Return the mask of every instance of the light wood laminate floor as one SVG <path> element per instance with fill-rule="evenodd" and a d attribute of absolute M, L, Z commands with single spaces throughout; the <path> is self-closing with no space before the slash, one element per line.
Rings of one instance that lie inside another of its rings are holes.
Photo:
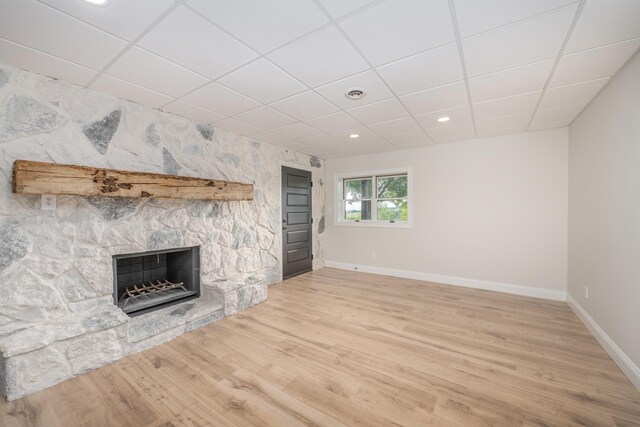
<path fill-rule="evenodd" d="M 271 287 L 267 302 L 166 343 L 10 404 L 0 403 L 0 425 L 4 427 L 23 426 L 269 426 L 321 425 L 326 426 L 395 426 L 456 425 L 471 426 L 566 425 L 617 426 L 640 425 L 640 395 L 565 303 L 417 281 L 326 268 Z"/>

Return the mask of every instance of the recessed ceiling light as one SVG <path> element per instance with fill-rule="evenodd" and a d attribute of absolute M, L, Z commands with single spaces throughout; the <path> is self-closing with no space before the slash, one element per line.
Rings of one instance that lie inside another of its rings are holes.
<path fill-rule="evenodd" d="M 450 117 L 446 116 L 442 117 L 441 117 L 436 120 L 439 122 L 448 122 L 450 119 Z"/>
<path fill-rule="evenodd" d="M 350 134 L 349 137 L 353 139 L 358 138 L 359 136 L 359 134 Z"/>
<path fill-rule="evenodd" d="M 96 6 L 108 6 L 109 4 L 109 0 L 82 0 L 86 3 Z"/>
<path fill-rule="evenodd" d="M 346 91 L 345 93 L 345 97 L 352 100 L 358 100 L 362 98 L 367 94 L 364 90 L 365 89 L 357 88 L 352 88 Z"/>

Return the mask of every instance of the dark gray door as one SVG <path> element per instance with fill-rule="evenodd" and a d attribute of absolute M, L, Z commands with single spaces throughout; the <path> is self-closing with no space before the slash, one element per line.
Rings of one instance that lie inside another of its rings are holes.
<path fill-rule="evenodd" d="M 282 166 L 282 223 L 283 255 L 283 278 L 288 278 L 312 270 L 312 191 L 311 172 Z"/>

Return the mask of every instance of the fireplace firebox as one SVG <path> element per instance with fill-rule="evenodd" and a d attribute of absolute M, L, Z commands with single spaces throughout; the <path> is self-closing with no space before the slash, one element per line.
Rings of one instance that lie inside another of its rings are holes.
<path fill-rule="evenodd" d="M 124 254 L 113 256 L 114 293 L 113 292 L 114 303 L 131 317 L 186 301 L 200 296 L 200 265 L 199 246 L 194 247 L 152 251 L 142 253 Z"/>

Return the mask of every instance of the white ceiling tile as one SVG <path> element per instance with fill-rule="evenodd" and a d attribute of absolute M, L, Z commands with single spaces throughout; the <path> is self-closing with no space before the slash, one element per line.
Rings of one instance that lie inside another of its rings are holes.
<path fill-rule="evenodd" d="M 189 5 L 232 34 L 253 48 L 264 54 L 297 38 L 329 22 L 325 15 L 319 10 L 311 0 L 278 0 L 277 3 L 261 0 L 190 0 Z"/>
<path fill-rule="evenodd" d="M 479 102 L 540 90 L 545 86 L 555 60 L 551 59 L 514 68 L 469 79 L 470 92 L 473 102 Z"/>
<path fill-rule="evenodd" d="M 239 121 L 232 118 L 227 118 L 217 122 L 216 126 L 224 129 L 241 135 L 252 136 L 259 133 L 263 132 L 261 128 L 250 125 Z"/>
<path fill-rule="evenodd" d="M 353 143 L 364 140 L 379 138 L 379 136 L 371 130 L 364 126 L 358 126 L 358 127 L 346 129 L 341 131 L 329 132 L 329 134 L 342 142 L 349 143 Z M 360 135 L 358 138 L 352 138 L 349 136 L 354 134 Z"/>
<path fill-rule="evenodd" d="M 298 122 L 272 129 L 270 132 L 279 136 L 284 140 L 297 140 L 314 136 L 321 134 L 319 131 L 303 123 Z"/>
<path fill-rule="evenodd" d="M 416 115 L 443 110 L 466 105 L 468 102 L 467 91 L 463 81 L 403 96 L 400 98 L 412 114 Z"/>
<path fill-rule="evenodd" d="M 112 65 L 105 71 L 110 75 L 169 96 L 179 97 L 206 83 L 207 79 L 149 52 L 134 46 L 126 52 Z"/>
<path fill-rule="evenodd" d="M 312 147 L 317 148 L 324 150 L 340 149 L 349 147 L 348 145 L 330 136 L 326 135 L 318 135 L 313 137 L 301 139 L 296 142 Z"/>
<path fill-rule="evenodd" d="M 462 41 L 465 60 L 469 77 L 473 77 L 555 57 L 558 53 L 567 34 L 575 13 L 577 6 L 571 5 L 550 13 L 466 39 Z"/>
<path fill-rule="evenodd" d="M 450 42 L 455 38 L 447 0 L 395 0 L 382 3 L 343 21 L 340 25 L 368 59 L 376 66 Z"/>
<path fill-rule="evenodd" d="M 343 109 L 348 109 L 391 98 L 394 96 L 383 81 L 377 76 L 375 72 L 369 70 L 350 77 L 317 88 L 316 91 L 336 105 Z M 358 100 L 353 100 L 346 97 L 345 94 L 350 88 L 358 88 L 362 89 L 367 93 L 364 97 Z"/>
<path fill-rule="evenodd" d="M 472 121 L 469 105 L 466 105 L 461 107 L 424 114 L 415 116 L 416 120 L 423 126 L 423 128 L 428 130 L 432 128 L 436 128 L 450 126 L 456 126 L 463 123 L 471 123 Z M 437 122 L 440 117 L 448 117 L 451 119 L 446 122 Z"/>
<path fill-rule="evenodd" d="M 354 149 L 352 150 L 348 150 L 341 152 L 335 152 L 327 153 L 321 158 L 326 159 L 331 159 L 347 157 L 356 156 L 364 154 L 363 152 L 359 150 Z"/>
<path fill-rule="evenodd" d="M 385 140 L 379 137 L 373 137 L 365 140 L 358 140 L 348 143 L 348 146 L 354 148 L 361 149 L 375 147 L 381 147 L 381 146 L 385 147 L 391 144 Z"/>
<path fill-rule="evenodd" d="M 431 139 L 423 132 L 425 131 L 415 131 L 404 133 L 399 134 L 386 137 L 386 140 L 392 144 L 399 147 L 403 147 L 428 145 L 432 143 Z"/>
<path fill-rule="evenodd" d="M 90 88 L 99 91 L 124 99 L 129 100 L 144 105 L 156 108 L 171 102 L 173 98 L 164 95 L 119 79 L 108 75 L 103 74 L 91 84 Z"/>
<path fill-rule="evenodd" d="M 163 13 L 174 4 L 174 0 L 146 0 L 124 1 L 111 1 L 108 7 L 96 7 L 81 1 L 57 0 L 39 0 L 99 28 L 124 39 L 131 41 L 139 35 Z"/>
<path fill-rule="evenodd" d="M 265 59 L 261 58 L 218 80 L 218 82 L 235 90 L 242 94 L 247 96 L 262 103 L 269 103 L 298 93 L 307 89 L 306 87 Z"/>
<path fill-rule="evenodd" d="M 217 112 L 226 116 L 231 116 L 255 108 L 261 104 L 217 83 L 213 82 L 183 97 L 184 100 L 192 104 L 199 106 L 208 110 Z"/>
<path fill-rule="evenodd" d="M 352 117 L 343 112 L 340 112 L 312 119 L 305 121 L 308 125 L 325 132 L 338 131 L 357 127 L 361 124 Z"/>
<path fill-rule="evenodd" d="M 45 5 L 32 0 L 2 0 L 0 4 L 0 37 L 80 65 L 96 70 L 100 70 L 126 46 L 126 42 Z"/>
<path fill-rule="evenodd" d="M 473 125 L 469 122 L 464 124 L 454 125 L 444 127 L 429 129 L 428 133 L 432 140 L 436 143 L 450 142 L 450 141 L 470 139 L 475 138 L 475 133 Z"/>
<path fill-rule="evenodd" d="M 370 154 L 374 154 L 384 152 L 392 151 L 397 149 L 395 146 L 389 143 L 384 143 L 386 144 L 382 144 L 374 146 L 368 146 L 356 147 L 358 148 L 365 153 Z"/>
<path fill-rule="evenodd" d="M 138 45 L 163 57 L 210 78 L 214 79 L 244 64 L 257 57 L 258 55 L 191 10 L 181 6 L 175 10 L 158 24 L 138 42 Z"/>
<path fill-rule="evenodd" d="M 311 87 L 315 87 L 358 73 L 369 68 L 367 63 L 337 29 L 331 27 L 321 31 L 315 32 L 269 55 L 270 59 L 301 81 Z"/>
<path fill-rule="evenodd" d="M 12 42 L 4 39 L 0 39 L 0 63 L 7 64 L 24 69 L 79 85 L 85 86 L 96 74 L 95 71 L 38 51 Z"/>
<path fill-rule="evenodd" d="M 296 141 L 283 141 L 279 143 L 273 143 L 275 144 L 294 151 L 305 154 L 311 150 L 312 148 Z"/>
<path fill-rule="evenodd" d="M 273 133 L 269 131 L 262 131 L 251 135 L 251 137 L 259 141 L 283 147 L 288 147 L 288 141 L 286 141 L 280 136 Z"/>
<path fill-rule="evenodd" d="M 267 130 L 269 130 L 295 122 L 295 120 L 267 106 L 263 106 L 255 109 L 244 112 L 234 116 L 234 118 L 247 124 Z"/>
<path fill-rule="evenodd" d="M 447 45 L 430 50 L 377 68 L 381 76 L 397 95 L 401 95 L 425 89 L 436 87 L 463 79 L 462 69 L 457 44 L 452 43 Z"/>
<path fill-rule="evenodd" d="M 456 14 L 461 36 L 463 38 L 520 20 L 575 2 L 577 0 L 480 0 L 455 0 Z"/>
<path fill-rule="evenodd" d="M 484 120 L 478 120 L 476 123 L 476 127 L 479 137 L 484 137 L 493 136 L 501 134 L 514 133 L 522 132 L 526 131 L 528 125 L 531 118 L 531 113 L 519 114 L 493 118 Z"/>
<path fill-rule="evenodd" d="M 413 118 L 409 117 L 388 121 L 376 123 L 369 126 L 375 132 L 384 137 L 397 134 L 409 132 L 413 132 L 422 131 L 418 125 Z"/>
<path fill-rule="evenodd" d="M 587 104 L 576 104 L 553 108 L 538 110 L 529 130 L 534 130 L 547 129 L 568 126 L 578 115 L 584 108 Z"/>
<path fill-rule="evenodd" d="M 319 0 L 320 2 L 334 18 L 338 18 L 347 14 L 363 6 L 372 2 L 374 0 Z"/>
<path fill-rule="evenodd" d="M 540 104 L 540 109 L 545 109 L 574 104 L 585 104 L 591 101 L 591 100 L 609 80 L 609 78 L 602 78 L 600 79 L 568 85 L 547 89 Z"/>
<path fill-rule="evenodd" d="M 567 54 L 621 41 L 640 36 L 640 1 L 636 0 L 589 0 L 585 5 L 577 24 L 572 34 L 565 50 Z"/>
<path fill-rule="evenodd" d="M 358 120 L 365 124 L 372 124 L 397 119 L 410 116 L 407 111 L 397 99 L 394 98 L 366 105 L 348 110 L 348 113 Z"/>
<path fill-rule="evenodd" d="M 575 53 L 562 56 L 550 83 L 550 87 L 554 87 L 611 76 L 627 61 L 640 46 L 640 38 L 636 38 L 631 40 Z"/>
<path fill-rule="evenodd" d="M 483 120 L 491 118 L 518 114 L 533 113 L 534 109 L 540 98 L 541 91 L 537 91 L 528 93 L 473 104 L 474 114 L 476 120 Z"/>
<path fill-rule="evenodd" d="M 338 109 L 319 95 L 312 91 L 307 91 L 270 104 L 271 107 L 290 116 L 302 121 L 329 114 L 338 111 Z"/>
<path fill-rule="evenodd" d="M 197 121 L 205 123 L 212 123 L 220 120 L 225 117 L 182 101 L 176 100 L 162 108 L 162 110 L 168 112 Z"/>

